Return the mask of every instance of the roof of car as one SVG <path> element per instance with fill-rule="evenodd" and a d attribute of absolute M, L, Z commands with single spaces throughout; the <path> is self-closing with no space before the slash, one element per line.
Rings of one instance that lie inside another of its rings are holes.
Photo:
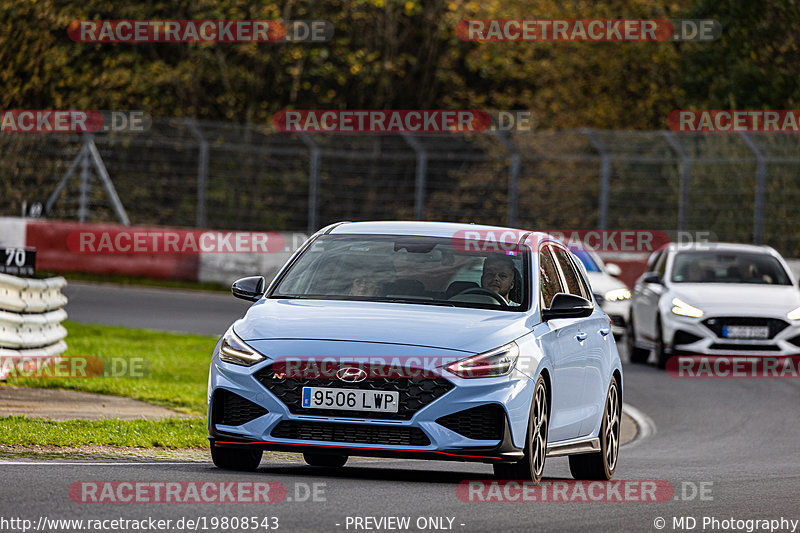
<path fill-rule="evenodd" d="M 744 252 L 766 254 L 773 254 L 774 252 L 771 247 L 763 245 L 759 245 L 736 243 L 703 242 L 703 243 L 684 244 L 678 243 L 671 243 L 668 248 L 672 251 L 701 251 L 724 252 Z"/>
<path fill-rule="evenodd" d="M 426 236 L 450 238 L 467 231 L 478 232 L 478 239 L 490 233 L 497 239 L 503 232 L 511 231 L 521 235 L 530 232 L 532 237 L 542 239 L 553 237 L 545 233 L 521 229 L 496 226 L 461 223 L 414 221 L 372 221 L 368 222 L 346 222 L 333 224 L 322 231 L 332 234 L 360 234 L 393 235 Z"/>

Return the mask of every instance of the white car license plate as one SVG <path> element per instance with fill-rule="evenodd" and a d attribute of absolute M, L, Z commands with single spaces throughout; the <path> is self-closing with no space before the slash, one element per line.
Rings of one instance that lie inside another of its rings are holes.
<path fill-rule="evenodd" d="M 753 339 L 767 339 L 769 335 L 769 328 L 766 326 L 725 326 L 723 329 L 723 337 L 726 338 Z"/>
<path fill-rule="evenodd" d="M 304 387 L 302 391 L 302 407 L 307 408 L 367 411 L 396 413 L 398 411 L 399 397 L 399 392 L 318 387 Z"/>

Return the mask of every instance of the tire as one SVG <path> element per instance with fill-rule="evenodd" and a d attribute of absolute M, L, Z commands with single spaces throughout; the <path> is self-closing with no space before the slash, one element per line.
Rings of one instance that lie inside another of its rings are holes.
<path fill-rule="evenodd" d="M 246 471 L 255 471 L 258 467 L 261 461 L 262 455 L 262 450 L 258 449 L 217 447 L 212 444 L 210 448 L 213 462 L 218 468 L 229 470 Z"/>
<path fill-rule="evenodd" d="M 523 459 L 516 463 L 497 463 L 493 465 L 494 473 L 497 478 L 530 481 L 538 483 L 542 477 L 546 455 L 549 414 L 549 407 L 547 389 L 544 378 L 540 376 L 537 380 L 531 405 L 525 448 L 525 454 Z"/>
<path fill-rule="evenodd" d="M 637 348 L 635 342 L 635 333 L 632 315 L 628 321 L 626 327 L 626 340 L 630 362 L 637 364 L 643 364 L 647 362 L 650 353 L 648 349 Z"/>
<path fill-rule="evenodd" d="M 601 451 L 592 453 L 573 455 L 569 456 L 570 471 L 575 479 L 582 480 L 608 480 L 613 477 L 618 461 L 620 422 L 621 424 L 621 404 L 617 379 L 613 377 L 609 387 L 605 403 L 600 433 L 600 439 Z"/>
<path fill-rule="evenodd" d="M 658 368 L 665 369 L 667 362 L 671 355 L 665 348 L 663 337 L 663 331 L 660 319 L 657 325 L 655 352 Z"/>
<path fill-rule="evenodd" d="M 311 466 L 322 467 L 332 467 L 336 468 L 344 466 L 348 459 L 348 456 L 344 455 L 331 455 L 327 454 L 305 453 L 304 452 L 303 457 L 306 463 Z"/>

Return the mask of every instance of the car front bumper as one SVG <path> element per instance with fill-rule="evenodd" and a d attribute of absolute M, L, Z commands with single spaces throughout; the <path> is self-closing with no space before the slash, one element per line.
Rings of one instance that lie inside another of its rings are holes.
<path fill-rule="evenodd" d="M 208 429 L 211 446 L 254 447 L 266 450 L 324 453 L 346 455 L 490 462 L 517 461 L 522 458 L 534 385 L 530 377 L 516 369 L 505 377 L 466 379 L 451 375 L 435 377 L 437 384 L 444 380 L 449 384 L 445 392 L 439 391 L 438 397 L 416 409 L 407 410 L 393 417 L 369 418 L 369 414 L 345 411 L 316 413 L 300 406 L 296 389 L 290 395 L 284 387 L 276 387 L 269 381 L 271 373 L 269 361 L 248 368 L 221 362 L 215 353 L 209 379 Z M 388 381 L 373 386 L 373 390 L 393 390 Z M 474 410 L 484 416 L 461 415 L 463 411 Z M 419 387 L 433 389 L 434 385 L 419 381 Z M 421 404 L 416 397 L 404 404 L 415 405 Z M 429 391 L 423 390 L 421 398 L 430 400 Z M 305 383 L 292 383 L 292 389 L 302 387 Z M 482 420 L 493 427 L 480 427 Z"/>
<path fill-rule="evenodd" d="M 718 316 L 706 315 L 700 318 L 684 317 L 667 312 L 663 322 L 664 327 L 663 332 L 666 350 L 675 355 L 731 355 L 754 356 L 783 356 L 800 354 L 800 324 L 777 315 Z M 769 328 L 769 339 L 750 339 L 725 337 L 722 329 L 727 325 L 745 325 L 750 324 Z"/>

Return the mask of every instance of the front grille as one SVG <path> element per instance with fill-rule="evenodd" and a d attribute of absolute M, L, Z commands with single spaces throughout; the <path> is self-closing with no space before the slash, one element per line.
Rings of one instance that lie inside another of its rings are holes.
<path fill-rule="evenodd" d="M 334 377 L 318 377 L 282 378 L 276 377 L 271 365 L 254 374 L 255 379 L 289 408 L 291 413 L 325 416 L 344 416 L 354 418 L 409 420 L 419 410 L 441 397 L 455 386 L 449 381 L 441 377 L 387 378 L 370 378 L 358 383 L 346 383 Z M 389 413 L 327 409 L 318 409 L 302 408 L 301 403 L 302 387 L 328 387 L 346 389 L 386 391 L 394 391 L 399 392 L 398 413 Z"/>
<path fill-rule="evenodd" d="M 693 334 L 682 330 L 675 331 L 673 342 L 674 345 L 684 345 L 691 344 L 698 341 L 702 339 L 702 337 Z"/>
<path fill-rule="evenodd" d="M 800 347 L 800 336 L 796 336 L 788 340 L 788 342 L 796 346 Z"/>
<path fill-rule="evenodd" d="M 468 409 L 439 418 L 435 421 L 444 427 L 471 439 L 482 440 L 501 440 L 505 424 L 505 413 L 502 407 L 496 404 L 491 404 Z"/>
<path fill-rule="evenodd" d="M 767 326 L 769 330 L 768 338 L 771 339 L 788 326 L 788 323 L 780 319 L 756 317 L 712 317 L 701 322 L 712 331 L 714 332 L 717 337 L 722 338 L 724 326 Z"/>
<path fill-rule="evenodd" d="M 765 352 L 780 351 L 780 347 L 776 345 L 745 344 L 742 343 L 715 343 L 708 348 L 715 350 L 744 351 Z"/>
<path fill-rule="evenodd" d="M 264 415 L 268 413 L 268 410 L 232 392 L 225 389 L 217 389 L 214 393 L 212 403 L 212 419 L 215 424 L 238 426 Z"/>
<path fill-rule="evenodd" d="M 318 422 L 282 421 L 272 430 L 271 435 L 276 438 L 316 441 L 407 446 L 426 446 L 431 443 L 424 432 L 418 428 L 410 427 L 390 427 L 355 424 L 346 424 Z"/>

